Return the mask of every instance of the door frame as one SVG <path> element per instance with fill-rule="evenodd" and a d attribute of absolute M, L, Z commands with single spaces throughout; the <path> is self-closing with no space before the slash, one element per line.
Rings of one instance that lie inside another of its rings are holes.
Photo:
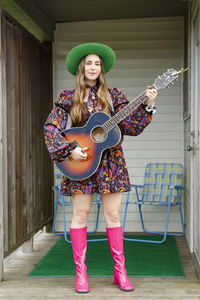
<path fill-rule="evenodd" d="M 200 59 L 198 62 L 198 69 L 196 68 L 195 49 L 197 44 L 195 38 L 195 23 L 198 17 L 200 21 L 199 6 L 199 0 L 194 3 L 194 5 L 191 14 L 191 145 L 194 149 L 191 153 L 191 199 L 190 204 L 191 208 L 190 223 L 191 221 L 190 251 L 195 252 L 194 244 L 195 244 L 195 204 L 195 191 L 199 190 L 199 182 L 197 183 L 195 179 L 195 175 L 197 171 L 198 167 L 200 163 L 200 159 L 197 168 L 196 165 L 196 155 L 199 155 L 199 141 L 196 146 L 196 140 L 200 139 L 194 134 L 197 133 L 199 137 L 200 128 L 199 125 L 200 118 L 199 120 L 198 116 L 200 114 L 196 114 L 196 110 L 200 111 L 199 98 L 200 93 L 200 89 L 198 87 L 198 92 L 194 89 L 199 86 L 200 72 Z M 198 33 L 198 46 L 200 42 L 200 29 L 198 28 L 199 32 Z M 197 259 L 200 264 L 198 253 L 195 253 Z M 198 72 L 198 76 L 196 76 L 196 71 Z M 197 126 L 197 121 L 198 123 L 198 129 Z"/>
<path fill-rule="evenodd" d="M 2 75 L 2 56 L 1 37 L 1 16 L 0 18 L 0 191 L 2 191 L 3 191 L 4 183 L 3 171 L 4 167 L 3 158 L 3 110 L 3 94 Z M 4 280 L 3 279 L 3 269 L 4 251 L 4 221 L 3 212 L 4 212 L 3 208 L 3 204 L 4 194 L 1 192 L 0 195 L 0 281 Z M 0 17 L 1 15 L 1 8 L 0 10 Z"/>

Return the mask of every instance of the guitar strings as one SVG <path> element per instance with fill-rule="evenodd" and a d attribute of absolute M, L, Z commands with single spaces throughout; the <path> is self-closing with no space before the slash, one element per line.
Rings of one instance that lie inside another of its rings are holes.
<path fill-rule="evenodd" d="M 103 127 L 103 129 L 108 132 L 107 133 L 113 128 L 118 125 L 116 124 L 113 126 L 111 119 L 116 118 L 120 117 L 121 122 L 125 116 L 126 117 L 127 115 L 127 109 L 133 105 L 135 105 L 134 109 L 132 111 L 136 109 L 141 103 L 145 101 L 148 97 L 144 94 L 146 92 L 142 92 L 137 98 L 133 100 L 120 111 L 115 115 L 111 118 L 106 121 L 103 125 L 99 125 L 99 127 L 96 131 L 96 134 L 100 134 Z M 91 141 L 91 132 L 85 139 L 85 137 L 79 140 L 79 143 L 84 142 Z M 142 97 L 142 102 L 141 100 Z M 111 123 L 110 125 L 108 124 Z M 124 114 L 125 112 L 125 115 Z M 67 137 L 66 138 L 67 140 Z"/>
<path fill-rule="evenodd" d="M 84 143 L 88 141 L 89 143 L 92 139 L 91 134 L 91 132 L 88 136 L 83 138 L 79 140 L 79 143 L 84 142 Z M 96 134 L 101 134 L 102 128 L 105 124 L 105 122 L 102 127 L 100 127 L 102 125 L 98 126 L 101 128 L 98 128 L 95 133 Z M 107 126 L 108 128 L 107 127 L 105 131 L 108 130 L 107 133 L 112 129 L 112 126 L 109 130 L 109 126 Z M 79 145 L 80 147 L 82 146 L 80 145 Z M 66 138 L 67 140 L 67 135 Z"/>

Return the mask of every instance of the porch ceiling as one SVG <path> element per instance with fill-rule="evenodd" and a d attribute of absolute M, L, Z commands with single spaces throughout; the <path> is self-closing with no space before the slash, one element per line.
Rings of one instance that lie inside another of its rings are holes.
<path fill-rule="evenodd" d="M 54 31 L 57 23 L 96 20 L 135 18 L 166 17 L 175 16 L 187 16 L 188 10 L 188 4 L 189 0 L 55 0 L 29 0 L 31 1 L 23 0 L 0 0 L 0 7 L 15 19 L 40 41 L 42 42 L 47 41 L 52 41 L 54 38 Z"/>
<path fill-rule="evenodd" d="M 95 20 L 127 18 L 135 18 L 156 17 L 179 16 L 186 15 L 187 11 L 188 4 L 189 0 L 67 0 L 69 1 L 63 0 L 40 0 L 40 4 L 47 10 L 49 15 L 54 19 L 55 23 L 59 23 L 73 21 Z"/>

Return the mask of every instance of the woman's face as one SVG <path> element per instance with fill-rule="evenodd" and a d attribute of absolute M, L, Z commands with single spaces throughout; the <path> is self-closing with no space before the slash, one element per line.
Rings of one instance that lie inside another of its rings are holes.
<path fill-rule="evenodd" d="M 99 56 L 95 54 L 89 54 L 91 55 L 87 55 L 85 59 L 85 75 L 86 83 L 91 84 L 96 84 L 96 81 L 99 76 L 101 69 L 101 62 Z"/>

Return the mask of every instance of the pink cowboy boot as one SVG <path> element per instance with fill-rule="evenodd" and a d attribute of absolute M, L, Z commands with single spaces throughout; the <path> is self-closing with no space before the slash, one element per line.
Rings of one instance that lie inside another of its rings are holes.
<path fill-rule="evenodd" d="M 134 288 L 128 278 L 126 272 L 125 266 L 124 264 L 125 260 L 123 248 L 123 242 L 122 227 L 120 226 L 116 227 L 106 228 L 108 241 L 113 259 L 115 263 L 114 274 L 114 284 L 119 284 L 119 288 L 124 291 L 132 291 L 135 289 Z"/>
<path fill-rule="evenodd" d="M 74 261 L 76 265 L 76 266 L 75 289 L 77 293 L 88 293 L 89 291 L 89 287 L 88 283 L 87 272 L 86 273 L 87 268 L 85 264 L 86 255 L 87 243 L 87 227 L 83 227 L 85 228 L 70 228 L 70 232 L 71 238 Z"/>

